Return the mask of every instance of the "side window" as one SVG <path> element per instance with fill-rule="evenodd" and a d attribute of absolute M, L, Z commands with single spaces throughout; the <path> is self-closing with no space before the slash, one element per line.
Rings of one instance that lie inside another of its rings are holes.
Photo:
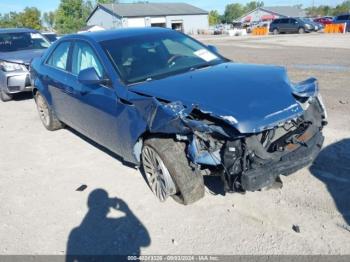
<path fill-rule="evenodd" d="M 295 19 L 290 19 L 290 23 L 293 24 L 297 24 L 297 20 Z"/>
<path fill-rule="evenodd" d="M 51 66 L 59 69 L 66 70 L 67 68 L 67 63 L 69 50 L 71 43 L 69 42 L 64 42 L 60 44 L 59 44 L 50 56 L 48 60 L 47 59 L 47 64 Z"/>
<path fill-rule="evenodd" d="M 84 42 L 76 42 L 75 46 L 74 47 L 72 61 L 72 72 L 74 75 L 78 75 L 82 70 L 89 68 L 95 68 L 96 72 L 97 72 L 98 76 L 102 78 L 104 76 L 104 72 L 103 67 L 95 53 L 89 44 Z"/>
<path fill-rule="evenodd" d="M 289 19 L 281 19 L 280 22 L 282 24 L 287 24 L 289 21 Z"/>

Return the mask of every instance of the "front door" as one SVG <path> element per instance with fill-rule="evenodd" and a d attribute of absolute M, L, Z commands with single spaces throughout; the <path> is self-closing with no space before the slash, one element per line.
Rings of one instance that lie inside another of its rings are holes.
<path fill-rule="evenodd" d="M 120 146 L 121 142 L 118 138 L 118 117 L 124 109 L 125 105 L 117 103 L 117 96 L 115 90 L 111 85 L 105 84 L 84 85 L 78 81 L 78 76 L 81 71 L 88 68 L 94 68 L 101 79 L 109 78 L 108 77 L 99 57 L 89 43 L 84 41 L 77 41 L 74 45 L 72 56 L 70 84 L 73 91 L 72 98 L 74 98 L 74 105 L 75 115 L 79 116 L 74 120 L 81 128 L 83 133 L 91 139 L 117 153 L 120 153 Z"/>

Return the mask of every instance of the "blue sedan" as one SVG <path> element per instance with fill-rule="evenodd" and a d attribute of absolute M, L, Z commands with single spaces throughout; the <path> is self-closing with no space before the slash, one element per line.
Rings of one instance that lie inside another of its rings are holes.
<path fill-rule="evenodd" d="M 125 161 L 141 167 L 142 173 L 157 198 L 163 202 L 170 196 L 182 204 L 190 204 L 204 197 L 203 175 L 221 176 L 225 192 L 256 191 L 280 182 L 279 175 L 288 175 L 310 164 L 320 151 L 324 140 L 322 130 L 327 122 L 327 116 L 319 91 L 317 80 L 312 78 L 297 84 L 290 83 L 284 68 L 272 66 L 265 66 L 234 63 L 220 55 L 215 47 L 205 45 L 181 33 L 162 28 L 142 28 L 117 30 L 66 36 L 55 42 L 42 57 L 34 60 L 32 64 L 32 76 L 34 80 L 34 96 L 41 121 L 48 130 L 57 130 L 67 125 L 111 151 L 121 156 Z"/>

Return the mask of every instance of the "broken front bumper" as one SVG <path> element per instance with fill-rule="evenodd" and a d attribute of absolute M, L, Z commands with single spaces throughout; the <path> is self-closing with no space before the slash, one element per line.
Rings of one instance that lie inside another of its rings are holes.
<path fill-rule="evenodd" d="M 242 174 L 241 183 L 244 190 L 249 191 L 256 191 L 262 188 L 267 187 L 273 184 L 279 175 L 289 175 L 309 165 L 314 161 L 321 150 L 324 141 L 324 137 L 320 131 L 312 138 L 303 145 L 294 151 L 282 156 L 278 162 L 272 162 L 267 164 L 260 168 L 247 171 Z"/>

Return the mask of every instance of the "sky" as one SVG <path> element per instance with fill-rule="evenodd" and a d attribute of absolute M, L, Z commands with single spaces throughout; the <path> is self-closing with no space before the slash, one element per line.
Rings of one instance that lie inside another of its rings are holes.
<path fill-rule="evenodd" d="M 11 11 L 15 11 L 17 12 L 23 10 L 27 6 L 33 7 L 32 6 L 36 7 L 42 11 L 53 11 L 58 7 L 60 0 L 46 0 L 42 1 L 34 0 L 0 0 L 0 13 L 6 13 Z M 149 0 L 149 2 L 185 2 L 199 7 L 208 11 L 213 10 L 217 10 L 222 14 L 226 5 L 232 3 L 240 3 L 244 4 L 250 1 L 248 0 L 184 0 Z M 313 2 L 317 5 L 329 5 L 334 6 L 343 2 L 343 0 L 264 0 L 265 6 L 288 5 L 292 5 L 303 4 L 304 7 L 312 6 Z M 125 0 L 120 2 L 133 2 L 133 0 Z"/>

